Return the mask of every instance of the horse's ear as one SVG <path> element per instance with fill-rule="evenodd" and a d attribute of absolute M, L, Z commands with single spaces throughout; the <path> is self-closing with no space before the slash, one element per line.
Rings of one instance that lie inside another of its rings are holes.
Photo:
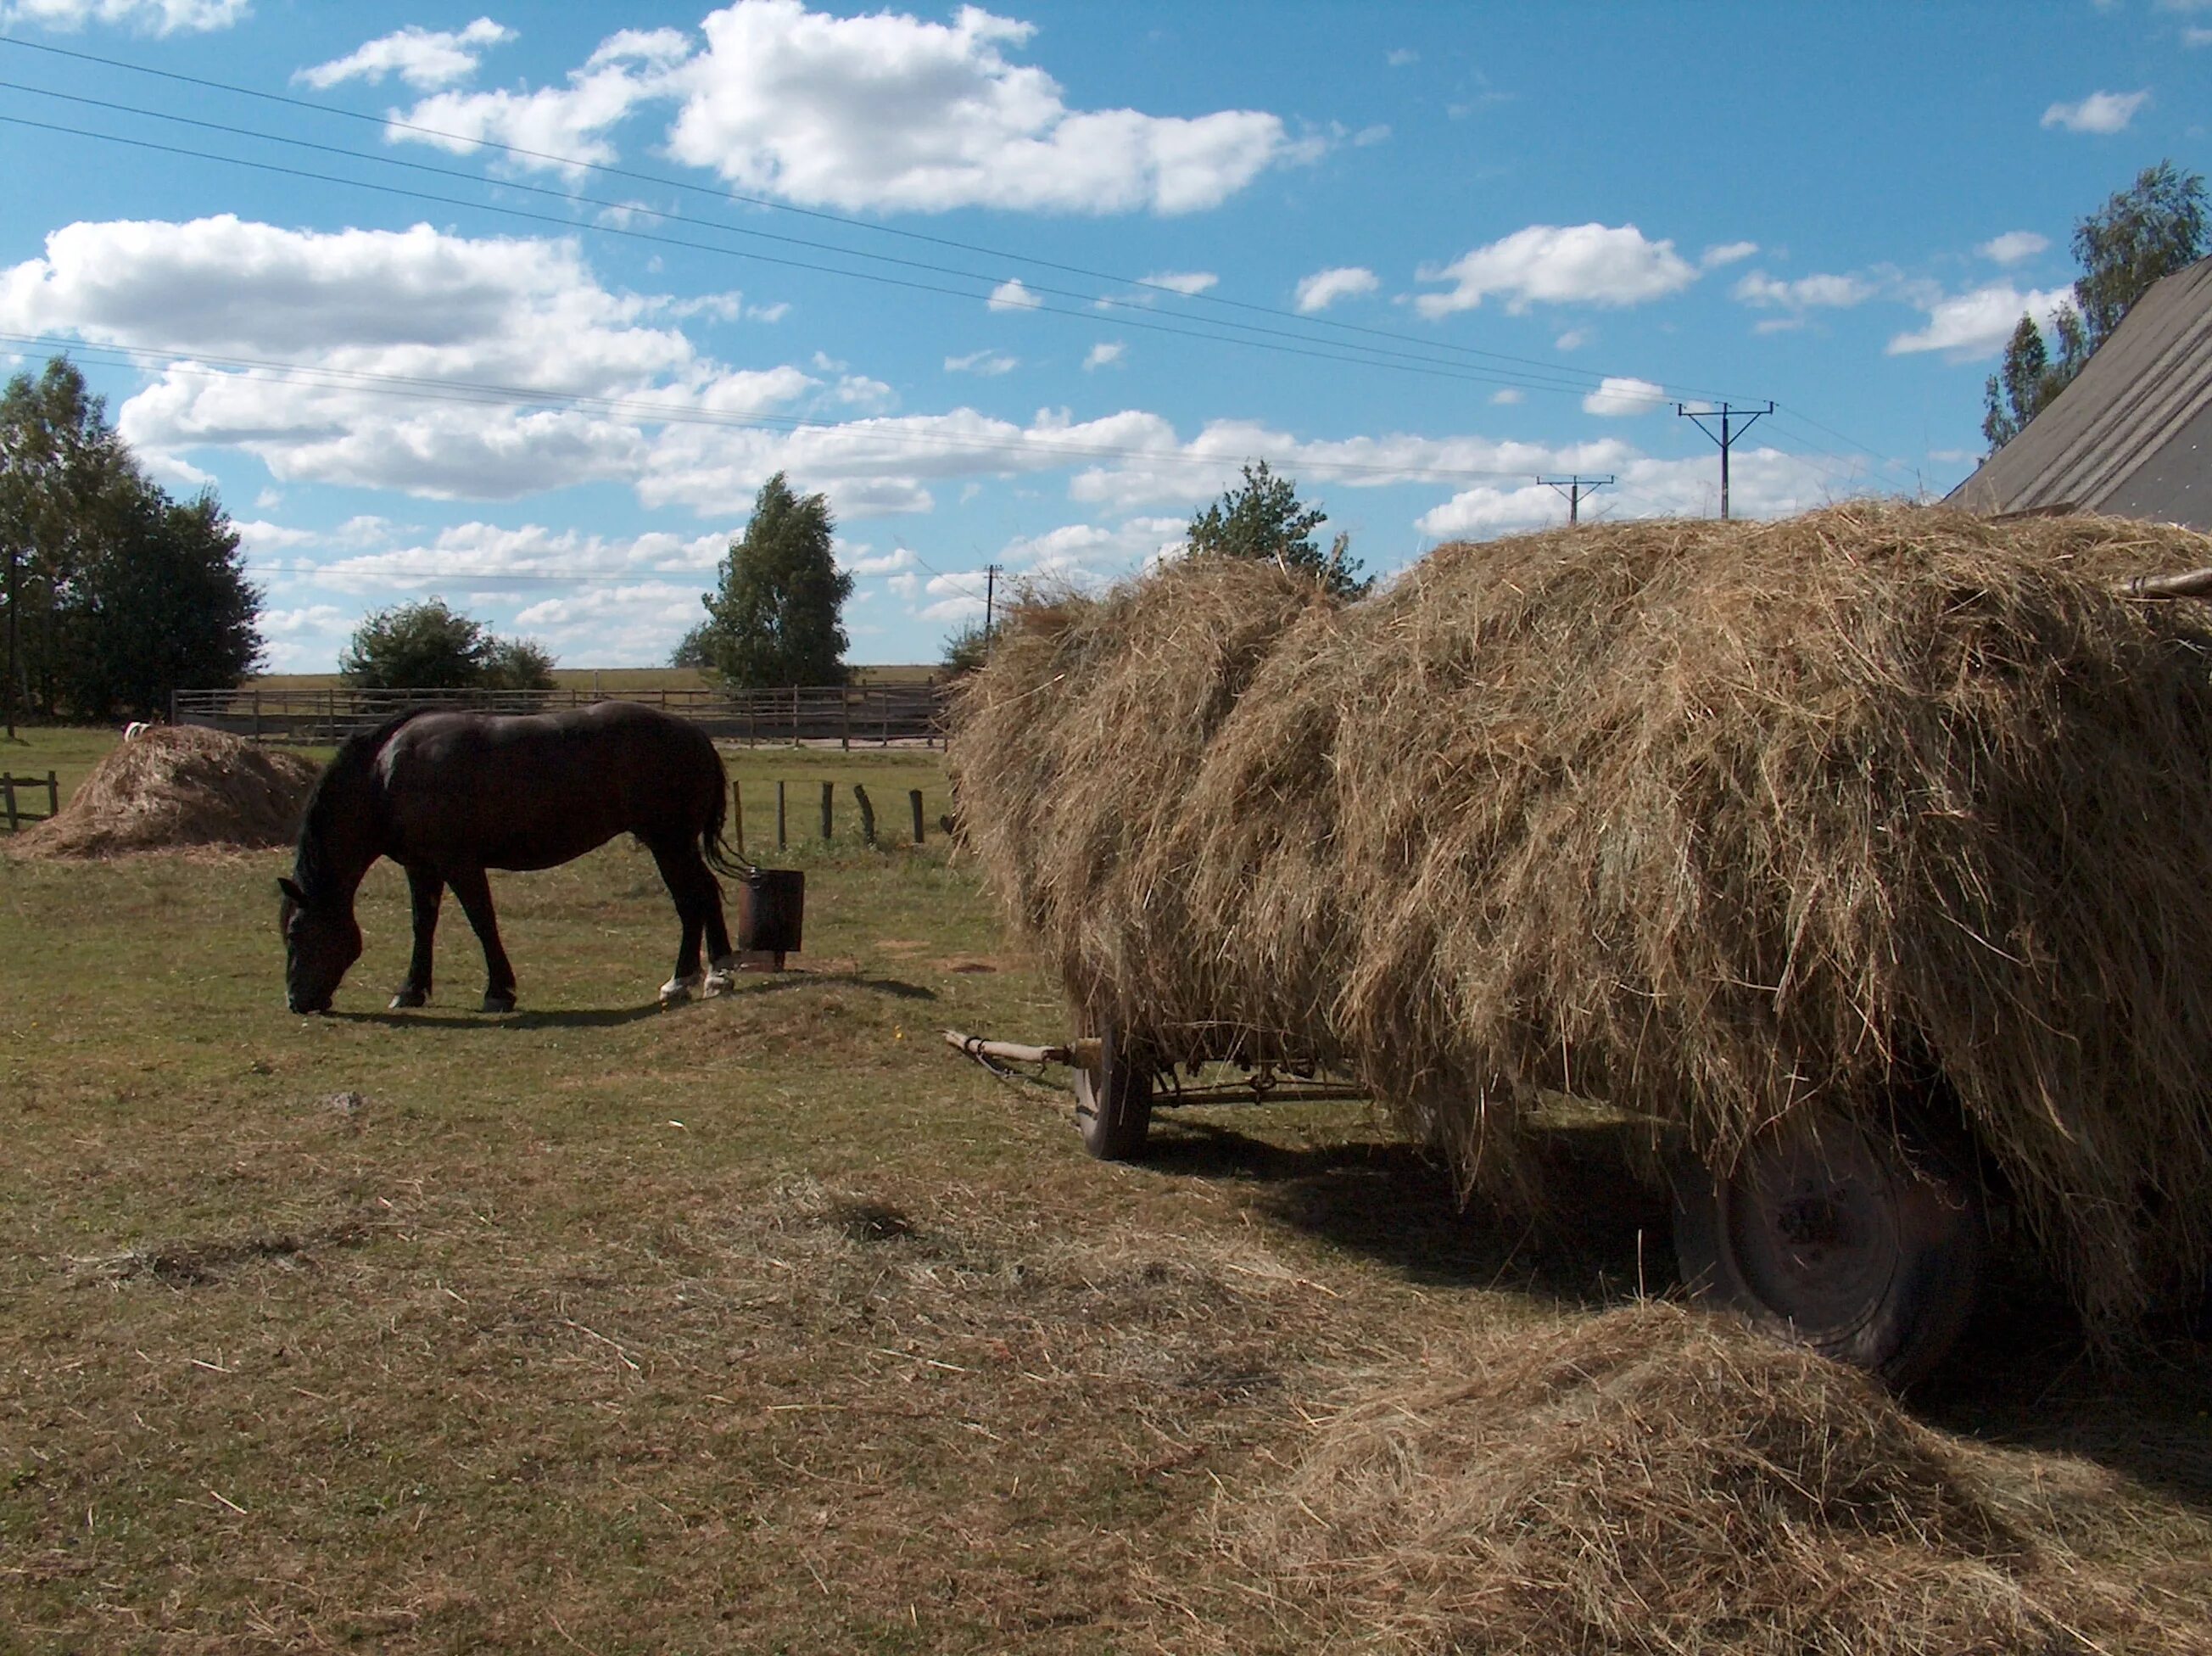
<path fill-rule="evenodd" d="M 302 889 L 289 878 L 280 876 L 276 881 L 281 894 L 295 904 L 304 908 L 307 904 L 306 896 Z"/>

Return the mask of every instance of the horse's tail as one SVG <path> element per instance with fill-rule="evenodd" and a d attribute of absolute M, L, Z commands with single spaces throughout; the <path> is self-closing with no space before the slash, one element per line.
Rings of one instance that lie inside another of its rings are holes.
<path fill-rule="evenodd" d="M 701 852 L 710 868 L 727 877 L 742 880 L 756 871 L 753 865 L 730 844 L 725 835 L 729 795 L 734 785 L 726 775 L 720 755 L 708 745 L 715 780 L 711 805 L 700 835 Z"/>

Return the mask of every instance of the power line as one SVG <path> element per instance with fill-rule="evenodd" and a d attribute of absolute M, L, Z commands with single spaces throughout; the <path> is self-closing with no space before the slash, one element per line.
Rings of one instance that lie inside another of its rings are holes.
<path fill-rule="evenodd" d="M 462 145 L 576 172 L 587 172 L 736 204 L 800 216 L 855 229 L 1172 295 L 1181 300 L 1275 317 L 1310 328 L 1321 327 L 1419 345 L 1425 350 L 1540 369 L 1549 376 L 1574 376 L 1585 384 L 1608 377 L 1598 371 L 1446 342 L 1324 317 L 1310 316 L 1224 295 L 1189 293 L 1174 286 L 885 224 L 721 188 L 436 128 L 45 43 L 0 37 L 0 43 L 202 88 L 261 100 L 331 118 L 368 123 L 448 144 Z M 1678 388 L 1705 398 L 1719 395 L 1705 387 L 1678 384 Z M 854 257 L 886 259 L 856 249 L 836 248 Z M 328 149 L 304 140 L 275 137 L 271 139 Z M 361 159 L 391 160 L 341 149 Z M 180 119 L 143 108 L 136 113 Z M 509 188 L 533 188 L 506 181 Z"/>

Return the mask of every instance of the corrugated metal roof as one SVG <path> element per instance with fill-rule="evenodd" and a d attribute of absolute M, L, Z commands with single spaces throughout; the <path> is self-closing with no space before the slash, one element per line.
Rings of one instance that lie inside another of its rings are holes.
<path fill-rule="evenodd" d="M 2015 437 L 1948 496 L 1948 502 L 1982 512 L 2011 512 L 2061 506 L 2176 522 L 2212 532 L 2212 258 L 2165 277 L 2148 290 L 2066 389 Z"/>

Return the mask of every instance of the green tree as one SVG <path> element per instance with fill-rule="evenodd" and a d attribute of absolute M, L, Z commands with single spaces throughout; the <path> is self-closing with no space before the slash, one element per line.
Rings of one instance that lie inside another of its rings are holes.
<path fill-rule="evenodd" d="M 90 718 L 161 709 L 174 687 L 233 685 L 256 664 L 261 646 L 256 625 L 261 594 L 246 579 L 234 533 L 211 494 L 180 505 L 145 477 L 73 362 L 55 357 L 37 378 L 19 373 L 0 394 L 0 606 L 5 606 L 0 689 L 11 723 L 25 707 Z"/>
<path fill-rule="evenodd" d="M 714 664 L 712 651 L 713 624 L 708 620 L 702 620 L 687 631 L 671 654 L 669 664 L 672 667 L 700 670 L 712 670 Z"/>
<path fill-rule="evenodd" d="M 61 628 L 70 646 L 58 672 L 63 703 L 82 717 L 106 718 L 165 713 L 172 689 L 234 686 L 258 665 L 262 648 L 257 624 L 261 594 L 245 579 L 237 533 L 211 493 L 185 502 L 171 502 L 156 490 L 131 494 L 100 539 L 76 564 Z"/>
<path fill-rule="evenodd" d="M 1321 553 L 1311 533 L 1328 519 L 1322 508 L 1302 505 L 1291 480 L 1273 475 L 1265 460 L 1243 466 L 1243 484 L 1193 517 L 1187 533 L 1192 555 L 1223 556 L 1273 562 L 1311 575 L 1333 594 L 1358 598 L 1372 588 L 1372 579 L 1357 579 L 1359 560 L 1347 558 L 1349 535 L 1338 533 L 1328 553 Z"/>
<path fill-rule="evenodd" d="M 987 659 L 994 640 L 980 621 L 970 621 L 945 638 L 940 669 L 948 679 L 959 679 L 979 669 Z"/>
<path fill-rule="evenodd" d="M 823 495 L 796 496 L 781 472 L 763 484 L 747 526 L 719 569 L 717 590 L 702 599 L 708 612 L 711 662 L 726 683 L 737 688 L 842 685 L 848 676 L 842 658 L 848 640 L 839 618 L 854 581 L 835 564 L 832 549 L 834 520 Z"/>
<path fill-rule="evenodd" d="M 356 630 L 340 659 L 340 674 L 348 684 L 368 689 L 546 690 L 551 687 L 552 655 L 535 642 L 499 639 L 479 622 L 449 607 L 441 597 L 396 606 L 370 613 Z"/>
<path fill-rule="evenodd" d="M 2206 194 L 2203 178 L 2162 161 L 2075 225 L 2071 247 L 2081 274 L 2072 286 L 2072 308 L 2057 310 L 2052 320 L 2059 349 L 2054 360 L 2033 317 L 2023 317 L 2008 343 L 1999 371 L 1985 383 L 1984 433 L 1994 454 L 2062 392 L 2150 285 L 2204 256 L 2207 245 Z"/>

